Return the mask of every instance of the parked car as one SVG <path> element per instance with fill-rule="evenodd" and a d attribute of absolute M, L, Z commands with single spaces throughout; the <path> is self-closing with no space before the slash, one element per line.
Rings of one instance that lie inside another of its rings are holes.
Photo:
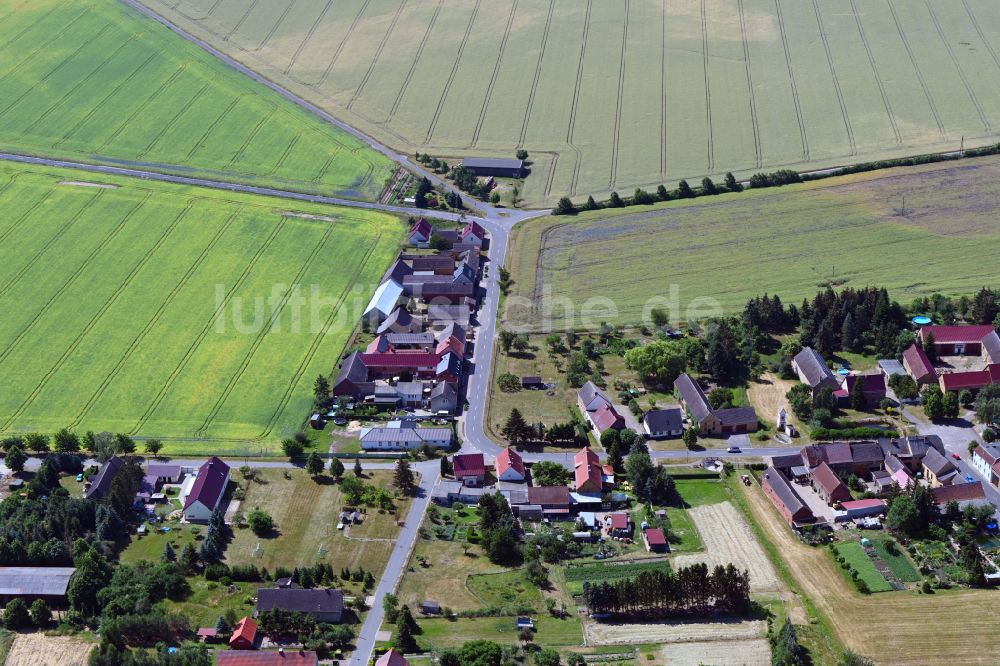
<path fill-rule="evenodd" d="M 951 453 L 952 457 L 956 460 L 960 460 L 961 458 L 959 454 L 957 453 Z"/>
<path fill-rule="evenodd" d="M 730 446 L 727 448 L 727 452 L 730 453 L 740 453 L 742 449 L 738 446 L 733 445 L 735 446 Z"/>

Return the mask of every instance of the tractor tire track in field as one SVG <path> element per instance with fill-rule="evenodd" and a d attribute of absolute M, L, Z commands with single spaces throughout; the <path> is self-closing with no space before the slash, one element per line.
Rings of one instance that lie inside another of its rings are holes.
<path fill-rule="evenodd" d="M 244 209 L 239 206 L 220 227 L 215 235 L 204 248 L 166 297 L 144 326 L 128 345 L 111 370 L 104 378 L 73 421 L 68 427 L 74 428 L 79 425 L 125 366 L 135 352 L 160 320 L 167 308 L 189 281 Z"/>
<path fill-rule="evenodd" d="M 527 102 L 517 147 L 523 147 L 538 85 L 540 78 L 552 20 L 555 0 L 549 0 L 549 6 L 541 40 L 539 55 L 536 64 L 534 75 Z"/>
<path fill-rule="evenodd" d="M 667 166 L 667 106 L 668 102 L 667 95 L 667 37 L 666 6 L 667 0 L 661 0 L 661 99 L 660 122 L 660 177 L 661 181 L 665 179 Z"/>
<path fill-rule="evenodd" d="M 144 203 L 152 195 L 148 194 L 145 198 L 124 216 L 118 223 L 98 244 L 40 308 L 33 317 L 0 354 L 0 363 L 3 363 L 10 354 L 41 319 L 54 302 L 63 295 L 66 290 L 70 288 L 98 254 L 105 249 L 106 245 L 111 242 L 124 227 L 132 216 Z M 73 223 L 101 197 L 97 195 L 75 215 L 72 221 Z"/>
<path fill-rule="evenodd" d="M 781 7 L 781 0 L 774 0 L 780 34 L 789 80 L 794 109 L 799 130 L 804 161 L 809 161 L 810 157 L 808 138 L 802 112 L 801 103 L 791 58 Z"/>
<path fill-rule="evenodd" d="M 156 240 L 152 246 L 141 256 L 115 290 L 98 309 L 52 366 L 43 376 L 17 409 L 9 417 L 0 430 L 5 430 L 13 424 L 35 400 L 48 384 L 52 377 L 60 370 L 67 359 L 75 352 L 86 337 L 132 283 L 135 278 L 175 229 L 183 218 L 193 207 L 193 203 L 189 203 L 187 207 L 181 211 Z M 140 208 L 149 200 L 152 194 L 148 193 L 140 204 Z"/>
<path fill-rule="evenodd" d="M 472 29 L 478 14 L 482 0 L 476 0 L 463 36 L 457 52 L 448 78 L 443 89 L 427 132 L 425 136 L 425 143 L 430 143 L 438 122 L 452 84 L 458 69 Z"/>
<path fill-rule="evenodd" d="M 700 18 L 702 42 L 703 68 L 703 73 L 705 93 L 706 124 L 707 130 L 707 173 L 714 173 L 714 136 L 712 120 L 711 90 L 710 77 L 709 47 L 708 34 L 706 0 L 700 0 Z"/>
<path fill-rule="evenodd" d="M 295 135 L 292 139 L 286 146 L 284 151 L 272 170 L 266 174 L 268 177 L 273 176 L 282 168 L 285 162 L 301 138 L 301 133 Z"/>
<path fill-rule="evenodd" d="M 27 25 L 20 31 L 2 43 L 0 43 L 0 49 L 5 48 L 16 41 L 22 36 L 47 19 L 60 5 L 54 3 L 52 8 L 34 21 Z M 0 26 L 11 15 L 18 12 L 25 6 L 31 3 L 34 0 L 28 0 L 0 17 Z M 64 32 L 76 20 L 83 16 L 87 12 L 83 11 L 59 32 Z M 34 53 L 38 52 L 39 48 Z"/>
<path fill-rule="evenodd" d="M 153 400 L 140 417 L 136 425 L 128 433 L 133 435 L 140 430 L 159 407 L 188 363 L 219 317 L 225 311 L 235 294 L 247 279 L 260 258 L 267 250 L 283 228 L 286 218 L 282 218 L 249 261 L 231 289 L 227 293 L 222 302 L 218 305 L 194 339 L 179 362 L 171 372 Z"/>
<path fill-rule="evenodd" d="M 400 0 L 399 5 L 391 20 L 389 25 L 372 58 L 368 68 L 362 80 L 349 100 L 346 109 L 351 110 L 354 104 L 361 95 L 372 75 L 379 61 L 381 55 L 398 22 L 400 16 L 406 4 L 406 0 Z"/>
<path fill-rule="evenodd" d="M 480 134 L 499 74 L 514 19 L 518 5 L 518 0 L 513 0 L 508 18 L 500 44 L 497 58 L 483 101 L 477 122 L 474 130 L 470 147 L 474 146 L 478 143 Z"/>
<path fill-rule="evenodd" d="M 9 235 L 15 231 L 32 213 L 47 202 L 54 192 L 51 190 L 40 198 L 19 216 L 0 236 L 0 243 L 3 243 Z M 11 185 L 16 178 L 16 176 L 4 186 L 4 190 Z"/>
<path fill-rule="evenodd" d="M 551 195 L 552 188 L 557 165 L 560 153 L 557 151 L 552 152 L 552 160 L 544 188 L 544 197 L 548 199 Z"/>
<path fill-rule="evenodd" d="M 0 110 L 0 117 L 1 117 L 44 84 L 48 79 L 65 65 L 72 60 L 85 48 L 89 46 L 91 41 L 96 41 L 106 32 L 111 28 L 110 24 L 105 26 L 95 35 L 78 47 L 41 78 L 32 86 Z M 11 74 L 17 71 L 27 60 L 25 60 L 12 70 L 8 71 L 0 80 L 1 81 Z"/>
<path fill-rule="evenodd" d="M 349 41 L 361 18 L 369 5 L 371 0 L 364 0 L 347 32 L 335 51 L 329 63 L 325 69 L 319 81 L 313 85 L 320 86 L 325 84 L 331 73 L 345 45 Z"/>
<path fill-rule="evenodd" d="M 256 137 L 263 127 L 269 123 L 276 111 L 276 107 L 271 107 L 266 114 L 262 116 L 260 121 L 256 124 L 235 154 L 226 165 L 226 169 L 232 167 L 243 155 L 250 144 Z"/>
<path fill-rule="evenodd" d="M 945 128 L 937 108 L 923 75 L 921 70 L 918 65 L 912 49 L 900 23 L 894 6 L 892 0 L 885 0 L 898 34 L 919 82 L 929 106 L 938 128 L 939 134 L 944 134 Z"/>
<path fill-rule="evenodd" d="M 406 76 L 398 92 L 383 126 L 388 126 L 393 119 L 410 84 L 417 67 L 419 63 L 424 49 L 428 41 L 440 13 L 445 0 L 438 0 L 438 3 L 425 31 L 421 41 L 415 53 Z"/>
<path fill-rule="evenodd" d="M 928 0 L 923 1 L 931 18 L 937 33 L 948 54 L 951 61 L 967 93 L 983 124 L 987 134 L 992 134 L 993 132 L 990 122 L 968 79 L 957 58 L 951 45 L 946 36 L 933 8 Z"/>
<path fill-rule="evenodd" d="M 99 191 L 88 200 L 86 204 L 63 225 L 42 246 L 17 272 L 0 290 L 0 298 L 6 295 L 40 259 L 52 245 L 66 234 L 69 230 L 80 218 L 100 197 L 103 191 Z M 22 217 L 23 219 L 36 208 L 37 204 L 29 209 Z M 9 229 L 0 240 L 6 237 L 10 232 Z M 20 225 L 20 221 L 13 226 Z"/>
<path fill-rule="evenodd" d="M 298 0 L 291 0 L 281 14 L 261 41 L 254 49 L 255 52 L 260 52 L 263 48 L 270 40 L 284 21 L 296 4 Z"/>
<path fill-rule="evenodd" d="M 205 142 L 221 121 L 233 111 L 246 96 L 253 96 L 245 93 L 235 96 L 232 101 L 223 111 L 206 129 L 198 140 L 187 153 L 186 159 L 190 160 L 197 151 L 204 146 Z"/>
<path fill-rule="evenodd" d="M 841 86 L 835 68 L 834 63 L 825 28 L 822 21 L 818 0 L 812 0 L 812 4 L 820 36 L 824 49 L 826 57 L 837 99 L 841 112 L 844 126 L 849 142 L 851 156 L 855 155 L 857 151 L 856 143 L 853 131 L 848 114 Z"/>
<path fill-rule="evenodd" d="M 578 69 L 568 123 L 566 137 L 566 141 L 576 154 L 576 160 L 571 178 L 569 189 L 569 194 L 574 196 L 578 179 L 581 159 L 581 154 L 579 150 L 573 143 L 575 128 L 576 117 L 582 83 L 585 57 L 592 11 L 593 0 L 587 0 L 587 6 L 581 39 L 581 45 L 578 63 Z"/>
<path fill-rule="evenodd" d="M 628 36 L 628 27 L 630 4 L 629 0 L 625 0 L 623 16 L 623 36 L 620 54 L 619 75 L 614 125 L 612 140 L 612 146 L 611 167 L 609 175 L 608 188 L 613 187 L 616 181 L 619 152 L 621 120 L 624 97 L 624 90 L 626 70 L 626 59 Z"/>
<path fill-rule="evenodd" d="M 883 82 L 877 68 L 863 24 L 857 8 L 855 0 L 850 0 L 851 9 L 854 16 L 861 40 L 865 50 L 870 67 L 872 71 L 880 93 L 887 116 L 891 126 L 896 144 L 901 146 L 902 142 L 901 137 L 888 96 L 885 90 Z"/>
<path fill-rule="evenodd" d="M 288 75 L 307 45 L 322 22 L 335 0 L 327 0 L 325 5 L 313 23 L 303 39 L 299 44 L 283 71 L 283 75 Z"/>
<path fill-rule="evenodd" d="M 989 40 L 981 28 L 980 25 L 968 3 L 967 0 L 962 0 L 963 5 L 969 18 L 977 33 L 998 69 L 1000 69 L 1000 58 Z"/>
<path fill-rule="evenodd" d="M 216 1 L 212 4 L 204 18 L 208 18 L 212 16 L 218 7 L 222 4 L 223 0 L 214 0 Z M 203 20 L 205 19 L 200 19 Z"/>
<path fill-rule="evenodd" d="M 147 145 L 137 154 L 137 159 L 142 160 L 159 142 L 168 132 L 171 128 L 197 101 L 210 87 L 210 83 L 205 83 L 167 122 L 163 124 Z"/>
<path fill-rule="evenodd" d="M 228 42 L 233 35 L 236 34 L 256 7 L 258 0 L 251 0 L 247 6 L 243 14 L 230 30 L 222 38 L 222 42 Z"/>
<path fill-rule="evenodd" d="M 123 42 L 116 48 L 102 61 L 91 71 L 86 75 L 77 79 L 75 83 L 53 103 L 41 113 L 35 116 L 33 120 L 23 131 L 26 132 L 31 132 L 53 112 L 57 108 L 61 105 L 78 90 L 87 83 L 124 49 L 138 38 L 143 37 L 145 33 L 134 33 L 128 40 Z"/>
<path fill-rule="evenodd" d="M 81 127 L 94 117 L 97 112 L 103 108 L 106 103 L 132 81 L 133 78 L 157 57 L 162 55 L 162 52 L 157 51 L 152 53 L 135 69 L 125 78 L 121 81 L 75 124 L 52 146 L 58 148 L 71 138 Z"/>
<path fill-rule="evenodd" d="M 763 164 L 763 159 L 754 87 L 751 68 L 750 57 L 743 0 L 737 0 L 743 52 L 744 56 L 745 73 L 748 87 L 749 107 L 756 160 L 756 167 L 761 168 Z"/>
<path fill-rule="evenodd" d="M 342 305 L 364 268 L 368 263 L 383 235 L 380 231 L 368 250 L 351 280 L 346 284 L 339 299 L 333 307 L 329 316 L 308 348 L 303 358 L 278 402 L 275 410 L 265 426 L 264 430 L 257 436 L 256 440 L 260 440 L 269 436 L 291 398 L 293 392 L 321 346 L 323 340 L 336 320 Z"/>
<path fill-rule="evenodd" d="M 97 152 L 101 151 L 109 144 L 116 140 L 120 133 L 155 100 L 167 89 L 175 82 L 186 69 L 188 64 L 184 63 L 174 71 L 168 79 L 143 101 L 139 105 L 97 148 Z"/>
<path fill-rule="evenodd" d="M 289 285 L 287 291 L 273 309 L 271 316 L 262 329 L 258 332 L 239 365 L 219 395 L 209 413 L 200 427 L 194 432 L 194 436 L 203 436 L 213 421 L 217 418 L 220 411 L 251 363 L 260 346 L 279 320 L 296 287 L 327 243 L 332 235 L 335 225 L 328 224 L 322 237 L 299 268 Z"/>

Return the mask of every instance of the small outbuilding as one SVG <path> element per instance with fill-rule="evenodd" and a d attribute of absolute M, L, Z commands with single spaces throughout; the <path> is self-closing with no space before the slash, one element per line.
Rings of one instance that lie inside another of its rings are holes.
<path fill-rule="evenodd" d="M 485 177 L 491 176 L 496 177 L 519 178 L 523 177 L 524 167 L 524 160 L 505 158 L 484 158 L 468 157 L 463 160 L 462 165 L 474 172 L 476 176 Z"/>

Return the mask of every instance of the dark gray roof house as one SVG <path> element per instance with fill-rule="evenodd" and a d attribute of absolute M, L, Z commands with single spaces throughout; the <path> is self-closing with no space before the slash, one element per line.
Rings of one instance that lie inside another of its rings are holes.
<path fill-rule="evenodd" d="M 674 381 L 674 387 L 679 395 L 684 407 L 690 414 L 692 418 L 696 422 L 700 422 L 712 415 L 711 407 L 704 392 L 698 383 L 691 378 L 687 373 L 683 373 Z"/>
<path fill-rule="evenodd" d="M 332 390 L 334 396 L 360 397 L 373 392 L 374 384 L 369 378 L 369 371 L 362 358 L 361 352 L 355 351 L 350 354 L 343 362 L 339 373 L 333 384 Z"/>
<path fill-rule="evenodd" d="M 92 481 L 90 486 L 86 492 L 86 498 L 99 500 L 104 498 L 110 491 L 115 478 L 121 470 L 124 463 L 121 459 L 116 456 L 112 456 L 107 462 L 102 465 L 99 471 Z"/>
<path fill-rule="evenodd" d="M 523 160 L 504 158 L 486 158 L 468 157 L 463 160 L 463 166 L 472 170 L 478 176 L 494 176 L 520 178 L 523 174 L 524 164 Z"/>
<path fill-rule="evenodd" d="M 612 405 L 611 400 L 604 391 L 591 381 L 587 381 L 578 391 L 578 401 L 582 412 L 594 411 L 603 404 Z"/>
<path fill-rule="evenodd" d="M 393 310 L 387 318 L 379 326 L 377 330 L 377 334 L 382 334 L 388 332 L 413 332 L 416 328 L 414 320 L 412 316 L 405 307 L 400 306 Z"/>
<path fill-rule="evenodd" d="M 836 378 L 820 354 L 811 348 L 805 347 L 792 359 L 792 364 L 801 382 L 811 387 L 814 392 L 825 385 L 835 391 L 840 387 Z"/>
<path fill-rule="evenodd" d="M 74 567 L 0 567 L 0 599 L 5 603 L 14 598 L 32 599 L 41 598 L 50 601 L 57 601 L 65 597 L 70 579 L 75 571 Z"/>
<path fill-rule="evenodd" d="M 453 386 L 447 382 L 439 382 L 430 393 L 430 406 L 431 410 L 436 412 L 443 411 L 454 412 L 457 407 L 457 394 Z"/>
<path fill-rule="evenodd" d="M 981 339 L 983 355 L 987 357 L 990 363 L 1000 363 L 1000 335 L 994 330 Z"/>
<path fill-rule="evenodd" d="M 950 461 L 935 450 L 931 449 L 923 459 L 923 466 L 940 482 L 944 482 L 952 477 L 958 471 Z"/>
<path fill-rule="evenodd" d="M 651 410 L 644 415 L 643 422 L 643 426 L 648 436 L 652 438 L 671 437 L 675 437 L 680 436 L 683 432 L 683 413 L 679 407 L 672 407 L 670 408 Z"/>
<path fill-rule="evenodd" d="M 318 621 L 330 623 L 339 623 L 342 618 L 344 607 L 343 591 L 335 589 L 318 589 L 286 588 L 282 589 L 268 588 L 260 588 L 258 592 L 258 597 L 256 605 L 256 613 L 260 613 L 277 608 L 291 612 L 296 612 L 312 616 Z"/>

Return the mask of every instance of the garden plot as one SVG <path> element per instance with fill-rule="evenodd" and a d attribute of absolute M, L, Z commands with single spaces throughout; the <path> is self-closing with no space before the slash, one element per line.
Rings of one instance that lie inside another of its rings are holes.
<path fill-rule="evenodd" d="M 18 634 L 15 639 L 5 662 L 5 666 L 85 666 L 88 662 L 88 657 L 93 645 L 74 637 L 68 636 L 46 636 L 40 633 Z"/>
<path fill-rule="evenodd" d="M 763 639 L 766 635 L 766 622 L 759 620 L 729 622 L 651 622 L 607 623 L 585 622 L 585 633 L 588 645 L 606 645 L 652 643 L 721 643 L 738 652 L 740 644 Z"/>
<path fill-rule="evenodd" d="M 767 639 L 761 639 L 727 641 L 723 640 L 674 643 L 662 646 L 659 654 L 664 664 L 710 664 L 714 666 L 742 666 L 746 664 L 764 664 L 770 661 L 770 647 Z"/>

